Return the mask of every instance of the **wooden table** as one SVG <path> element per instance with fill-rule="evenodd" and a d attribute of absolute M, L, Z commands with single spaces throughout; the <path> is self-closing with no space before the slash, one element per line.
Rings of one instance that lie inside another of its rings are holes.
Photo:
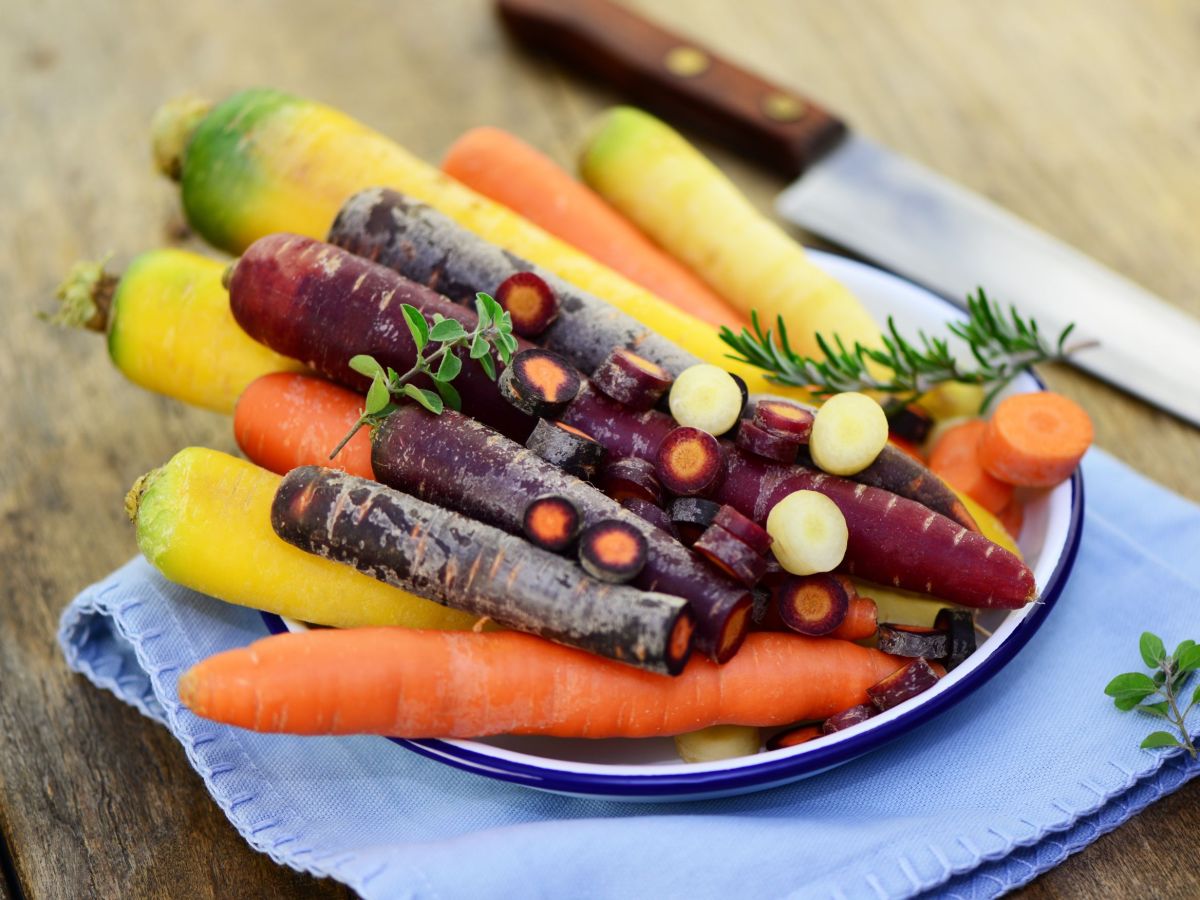
<path fill-rule="evenodd" d="M 246 84 L 274 84 L 342 106 L 432 160 L 466 127 L 482 123 L 505 125 L 568 164 L 591 113 L 617 98 L 518 54 L 502 36 L 484 0 L 363 2 L 346 12 L 313 0 L 172 4 L 133 0 L 119 6 L 48 1 L 8 5 L 0 38 L 0 279 L 0 559 L 4 596 L 0 619 L 0 897 L 345 895 L 341 887 L 292 874 L 249 849 L 225 820 L 167 732 L 67 671 L 53 640 L 59 611 L 75 592 L 135 552 L 120 500 L 131 480 L 188 443 L 233 449 L 227 420 L 142 392 L 117 375 L 95 335 L 58 332 L 33 319 L 73 260 L 113 251 L 117 268 L 142 249 L 186 240 L 173 187 L 151 172 L 146 125 L 159 102 L 188 89 L 219 97 Z M 989 0 L 742 0 L 736 3 L 639 0 L 634 6 L 824 100 L 869 134 L 974 188 L 1141 282 L 1175 304 L 1200 315 L 1200 109 L 1196 101 L 1200 46 L 1196 3 L 1125 0 L 994 3 Z M 1024 896 L 1195 897 L 1200 890 L 1192 839 L 1200 827 L 1200 783 L 1191 784 L 1031 884 Z M 1200 432 L 1073 371 L 1046 371 L 1051 386 L 1080 399 L 1096 419 L 1098 444 L 1186 496 L 1200 500 Z M 781 183 L 715 149 L 713 154 L 765 209 Z"/>

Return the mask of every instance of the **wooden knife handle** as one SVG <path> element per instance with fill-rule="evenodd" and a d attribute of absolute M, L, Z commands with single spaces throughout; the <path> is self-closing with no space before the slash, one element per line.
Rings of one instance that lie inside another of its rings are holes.
<path fill-rule="evenodd" d="M 790 90 L 783 89 L 646 20 L 610 0 L 497 0 L 498 11 L 507 27 L 520 42 L 612 83 L 636 102 L 672 120 L 695 129 L 778 170 L 794 178 L 836 144 L 846 129 L 844 124 L 821 107 Z"/>

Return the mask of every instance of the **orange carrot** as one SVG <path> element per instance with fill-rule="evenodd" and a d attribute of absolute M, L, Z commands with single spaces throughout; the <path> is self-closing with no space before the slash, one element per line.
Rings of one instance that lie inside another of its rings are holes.
<path fill-rule="evenodd" d="M 980 440 L 987 426 L 986 421 L 974 419 L 948 429 L 940 438 L 931 453 L 929 466 L 932 471 L 951 485 L 969 496 L 990 512 L 997 513 L 1012 501 L 1013 486 L 998 480 L 984 470 L 980 460 Z"/>
<path fill-rule="evenodd" d="M 442 162 L 443 171 L 478 192 L 502 204 L 680 308 L 716 325 L 727 325 L 738 331 L 745 320 L 688 269 L 661 250 L 595 193 L 575 179 L 545 155 L 514 136 L 499 129 L 483 127 L 468 131 L 451 146 Z"/>
<path fill-rule="evenodd" d="M 867 638 L 875 634 L 877 629 L 877 618 L 878 614 L 877 605 L 873 599 L 865 597 L 852 597 L 849 606 L 846 616 L 838 627 L 829 633 L 828 637 L 849 641 L 855 641 Z"/>
<path fill-rule="evenodd" d="M 330 452 L 359 418 L 364 399 L 357 393 L 316 377 L 292 373 L 275 373 L 258 378 L 244 390 L 237 403 L 234 416 L 235 439 L 243 452 L 251 461 L 280 475 L 304 465 L 323 465 L 344 470 L 352 474 L 372 478 L 370 437 L 366 429 L 360 430 L 332 461 L 328 459 Z"/>
<path fill-rule="evenodd" d="M 1043 392 L 1010 396 L 998 405 L 983 434 L 979 447 L 979 461 L 990 475 L 1012 485 L 1035 487 L 1052 487 L 1069 477 L 1093 440 L 1093 426 L 1086 412 L 1072 400 L 1059 394 Z"/>
<path fill-rule="evenodd" d="M 184 674 L 178 685 L 180 699 L 199 716 L 257 731 L 309 734 L 369 733 L 411 738 L 468 737 L 513 733 L 598 738 L 680 734 L 716 724 L 774 726 L 823 718 L 868 700 L 867 689 L 909 661 L 843 641 L 769 633 L 751 634 L 738 654 L 722 667 L 694 656 L 680 676 L 664 677 L 517 632 L 441 632 L 391 628 L 366 628 L 277 635 L 206 659 Z"/>

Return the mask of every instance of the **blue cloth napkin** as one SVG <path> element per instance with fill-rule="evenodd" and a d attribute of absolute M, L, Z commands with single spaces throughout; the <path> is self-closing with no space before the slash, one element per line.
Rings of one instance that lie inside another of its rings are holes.
<path fill-rule="evenodd" d="M 305 738 L 259 735 L 213 724 L 191 715 L 177 700 L 176 679 L 192 663 L 218 651 L 247 644 L 267 633 L 259 616 L 166 583 L 140 558 L 80 594 L 63 614 L 60 641 L 70 666 L 171 729 L 227 817 L 251 845 L 282 864 L 343 881 L 366 897 L 455 898 L 689 896 L 889 898 L 928 892 L 943 897 L 992 897 L 1023 884 L 1200 772 L 1187 755 L 1137 749 L 1157 720 L 1115 710 L 1102 690 L 1113 674 L 1141 668 L 1136 638 L 1147 627 L 1161 634 L 1169 646 L 1200 633 L 1200 509 L 1139 476 L 1099 451 L 1085 459 L 1088 504 L 1082 547 L 1067 589 L 1039 632 L 1000 674 L 952 710 L 883 749 L 818 777 L 762 793 L 716 801 L 652 805 L 574 799 L 541 793 L 448 768 L 378 738 Z"/>

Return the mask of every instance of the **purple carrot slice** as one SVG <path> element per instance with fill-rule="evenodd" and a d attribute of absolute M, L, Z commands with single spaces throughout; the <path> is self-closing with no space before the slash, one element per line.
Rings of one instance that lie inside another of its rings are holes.
<path fill-rule="evenodd" d="M 705 530 L 693 545 L 693 550 L 699 553 L 720 570 L 735 578 L 748 587 L 752 586 L 761 579 L 766 569 L 766 559 L 734 535 L 714 523 Z"/>
<path fill-rule="evenodd" d="M 929 412 L 919 405 L 914 403 L 909 403 L 889 412 L 887 416 L 890 434 L 917 445 L 922 444 L 928 436 L 933 426 L 933 418 Z"/>
<path fill-rule="evenodd" d="M 530 502 L 526 508 L 523 519 L 523 532 L 530 542 L 550 552 L 561 553 L 569 549 L 579 535 L 582 519 L 579 509 L 567 498 L 556 495 L 543 495 Z"/>
<path fill-rule="evenodd" d="M 571 475 L 586 480 L 594 480 L 604 459 L 605 453 L 603 446 L 581 431 L 563 423 L 540 418 L 526 442 L 526 447 L 551 464 Z"/>
<path fill-rule="evenodd" d="M 807 441 L 811 433 L 814 415 L 811 409 L 788 401 L 762 400 L 755 405 L 753 423 L 763 430 L 791 436 L 802 443 Z"/>
<path fill-rule="evenodd" d="M 822 726 L 823 734 L 831 734 L 854 726 L 861 723 L 878 714 L 879 710 L 874 704 L 869 703 L 849 708 L 826 719 Z"/>
<path fill-rule="evenodd" d="M 891 709 L 935 685 L 939 679 L 939 675 L 924 658 L 917 658 L 867 689 L 867 693 L 876 707 L 881 711 Z"/>
<path fill-rule="evenodd" d="M 673 380 L 669 372 L 661 366 L 622 347 L 616 347 L 592 375 L 592 381 L 596 388 L 609 397 L 636 411 L 644 411 L 654 407 L 670 387 Z"/>
<path fill-rule="evenodd" d="M 783 623 L 792 630 L 811 636 L 825 635 L 835 630 L 845 618 L 849 607 L 849 597 L 844 587 L 836 577 L 825 573 L 805 576 L 790 575 L 783 578 L 773 589 L 776 608 Z"/>
<path fill-rule="evenodd" d="M 600 481 L 601 489 L 619 503 L 630 497 L 637 497 L 655 505 L 661 505 L 663 493 L 653 465 L 646 460 L 634 457 L 628 457 L 610 461 L 604 468 Z"/>
<path fill-rule="evenodd" d="M 678 498 L 671 503 L 669 511 L 670 518 L 680 536 L 680 540 L 690 547 L 713 522 L 721 506 L 717 503 L 699 498 Z"/>
<path fill-rule="evenodd" d="M 767 430 L 754 422 L 742 420 L 735 441 L 736 445 L 748 452 L 772 461 L 784 463 L 794 462 L 801 444 L 799 439 L 793 435 Z"/>
<path fill-rule="evenodd" d="M 545 281 L 533 272 L 514 273 L 504 280 L 496 290 L 495 300 L 510 314 L 513 332 L 524 337 L 534 338 L 543 333 L 557 318 L 559 311 L 559 301 Z"/>
<path fill-rule="evenodd" d="M 878 648 L 883 652 L 902 657 L 921 657 L 940 660 L 947 657 L 949 644 L 947 631 L 936 628 L 929 628 L 891 623 L 879 623 L 877 630 Z"/>
<path fill-rule="evenodd" d="M 598 580 L 611 583 L 623 583 L 636 578 L 645 566 L 648 553 L 648 542 L 640 530 L 626 522 L 618 520 L 601 520 L 587 527 L 579 537 L 579 561 L 585 571 Z"/>
<path fill-rule="evenodd" d="M 975 651 L 977 644 L 973 612 L 969 610 L 942 608 L 935 617 L 935 627 L 946 631 L 947 637 L 947 654 L 941 658 L 947 670 L 952 669 L 963 662 Z"/>
<path fill-rule="evenodd" d="M 711 494 L 723 477 L 724 454 L 719 441 L 709 433 L 697 428 L 682 426 L 669 433 L 660 445 L 656 459 L 656 471 L 659 481 L 671 493 L 681 496 L 694 496 Z"/>
<path fill-rule="evenodd" d="M 712 522 L 728 531 L 748 545 L 758 554 L 765 556 L 769 553 L 773 540 L 766 530 L 731 506 L 725 504 L 719 508 Z M 773 557 L 768 563 L 774 562 Z"/>
<path fill-rule="evenodd" d="M 541 417 L 555 417 L 578 395 L 583 383 L 583 376 L 558 354 L 543 349 L 531 349 L 518 352 L 496 382 L 502 396 L 518 409 L 531 415 Z"/>
<path fill-rule="evenodd" d="M 629 497 L 621 502 L 621 506 L 663 531 L 672 537 L 676 537 L 676 532 L 669 516 L 663 509 L 639 497 Z"/>

